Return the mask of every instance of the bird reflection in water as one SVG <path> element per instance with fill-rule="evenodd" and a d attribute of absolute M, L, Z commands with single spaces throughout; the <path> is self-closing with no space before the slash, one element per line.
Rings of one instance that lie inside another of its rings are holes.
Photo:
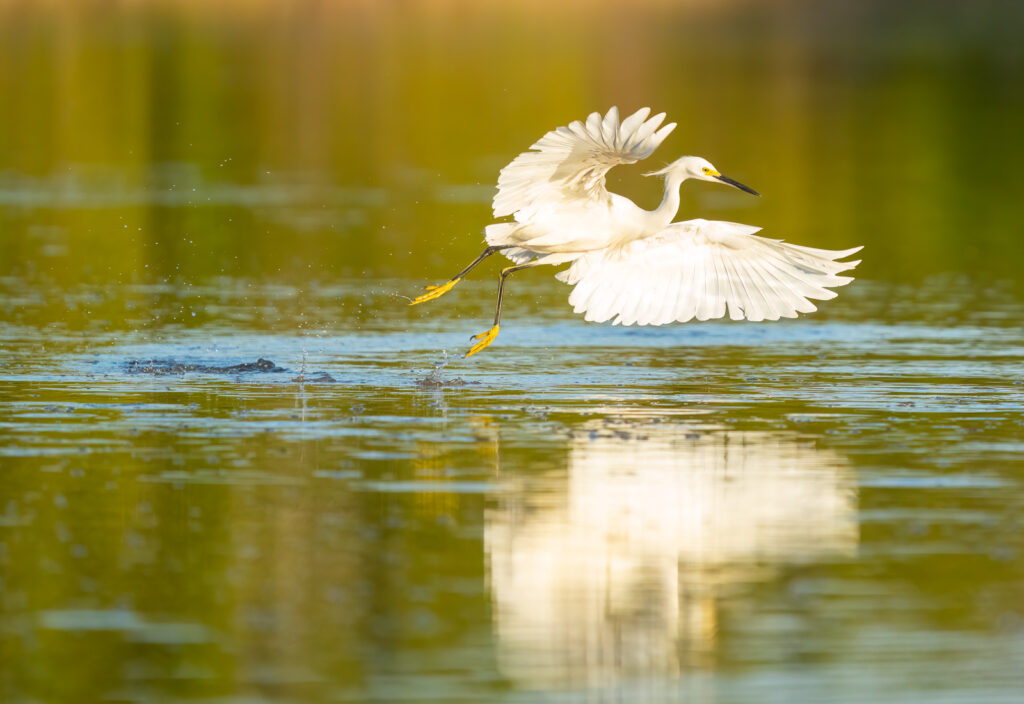
<path fill-rule="evenodd" d="M 555 487 L 522 487 L 505 492 L 485 516 L 485 535 L 499 654 L 504 674 L 526 687 L 600 687 L 635 678 L 666 677 L 709 664 L 715 643 L 719 603 L 730 586 L 769 578 L 780 566 L 843 558 L 855 552 L 858 540 L 856 484 L 845 459 L 794 434 L 726 431 L 668 423 L 601 424 L 576 432 L 571 440 L 566 474 Z"/>

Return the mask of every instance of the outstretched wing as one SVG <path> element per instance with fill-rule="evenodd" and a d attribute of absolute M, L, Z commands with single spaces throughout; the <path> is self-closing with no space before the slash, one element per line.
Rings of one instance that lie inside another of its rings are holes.
<path fill-rule="evenodd" d="M 493 199 L 494 216 L 499 217 L 515 214 L 518 220 L 526 220 L 546 204 L 575 199 L 608 201 L 609 195 L 605 187 L 605 175 L 614 165 L 633 163 L 650 155 L 676 126 L 674 122 L 658 129 L 665 117 L 664 112 L 647 119 L 651 108 L 643 108 L 619 123 L 618 108 L 612 107 L 604 117 L 595 112 L 588 117 L 585 123 L 577 121 L 549 132 L 532 146 L 531 150 L 520 154 L 500 172 L 497 193 Z"/>
<path fill-rule="evenodd" d="M 676 321 L 705 320 L 728 316 L 734 320 L 775 320 L 817 310 L 809 299 L 832 299 L 838 294 L 828 289 L 849 283 L 853 278 L 836 275 L 860 263 L 836 261 L 860 251 L 861 247 L 840 251 L 823 250 L 795 245 L 754 235 L 760 228 L 733 223 L 698 219 L 672 224 L 654 237 L 634 241 L 622 247 L 585 254 L 557 277 L 575 286 L 568 300 L 576 313 L 585 313 L 585 320 L 601 322 L 613 319 L 614 324 L 659 325 Z"/>

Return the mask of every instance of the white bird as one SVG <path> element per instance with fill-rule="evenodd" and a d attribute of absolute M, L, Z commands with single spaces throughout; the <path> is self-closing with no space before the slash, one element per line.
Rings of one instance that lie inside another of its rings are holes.
<path fill-rule="evenodd" d="M 634 163 L 651 155 L 677 124 L 661 126 L 665 112 L 649 118 L 651 108 L 643 108 L 620 122 L 615 106 L 602 117 L 599 113 L 549 132 L 500 171 L 493 207 L 495 217 L 513 216 L 513 220 L 485 227 L 486 248 L 470 265 L 443 285 L 429 287 L 412 305 L 442 296 L 483 260 L 499 250 L 516 264 L 501 270 L 493 327 L 471 339 L 477 341 L 464 356 L 475 354 L 491 344 L 498 334 L 505 281 L 512 272 L 539 265 L 573 263 L 555 277 L 574 286 L 568 302 L 589 321 L 628 325 L 653 325 L 728 317 L 734 320 L 778 320 L 817 310 L 809 299 L 829 300 L 838 294 L 828 289 L 848 284 L 853 277 L 836 275 L 860 263 L 837 261 L 859 251 L 861 247 L 838 251 L 809 248 L 755 235 L 761 228 L 736 223 L 698 219 L 672 223 L 678 211 L 680 185 L 687 179 L 722 182 L 757 196 L 755 191 L 721 174 L 708 160 L 687 155 L 648 175 L 665 177 L 665 192 L 661 204 L 652 211 L 644 210 L 627 198 L 606 190 L 605 175 L 615 165 Z"/>

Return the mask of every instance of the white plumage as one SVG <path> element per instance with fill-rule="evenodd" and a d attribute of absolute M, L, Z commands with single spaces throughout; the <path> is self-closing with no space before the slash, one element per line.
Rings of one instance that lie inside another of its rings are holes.
<path fill-rule="evenodd" d="M 859 250 L 831 251 L 798 246 L 754 235 L 760 228 L 734 223 L 697 219 L 670 225 L 655 236 L 579 256 L 569 269 L 556 275 L 561 281 L 576 285 L 568 300 L 576 313 L 585 313 L 585 320 L 627 325 L 653 325 L 728 317 L 734 320 L 777 320 L 815 311 L 817 307 L 807 299 L 829 300 L 838 294 L 828 289 L 849 283 L 853 278 L 835 275 L 851 268 L 858 262 L 835 262 Z"/>
<path fill-rule="evenodd" d="M 549 132 L 502 170 L 493 204 L 495 217 L 512 216 L 513 220 L 486 226 L 487 250 L 457 276 L 412 301 L 417 304 L 444 294 L 485 257 L 499 250 L 518 265 L 502 270 L 494 327 L 479 336 L 467 356 L 487 347 L 498 334 L 504 281 L 512 271 L 534 265 L 573 263 L 556 277 L 574 286 L 568 302 L 589 321 L 649 325 L 728 317 L 735 320 L 775 320 L 817 310 L 811 299 L 825 300 L 837 296 L 830 288 L 848 284 L 853 277 L 837 275 L 860 263 L 836 261 L 859 251 L 860 247 L 837 252 L 800 246 L 754 235 L 760 228 L 733 223 L 698 219 L 672 223 L 679 206 L 679 188 L 687 178 L 722 182 L 756 195 L 753 190 L 721 174 L 705 158 L 686 156 L 651 174 L 665 177 L 665 193 L 659 208 L 649 211 L 606 189 L 605 176 L 614 165 L 633 163 L 650 156 L 675 127 L 675 122 L 662 126 L 664 112 L 649 118 L 650 108 L 643 108 L 620 122 L 614 106 L 604 117 L 597 113 Z"/>
<path fill-rule="evenodd" d="M 526 221 L 551 209 L 571 203 L 584 207 L 607 203 L 611 196 L 605 187 L 605 175 L 614 165 L 634 163 L 651 155 L 676 126 L 673 122 L 658 130 L 666 115 L 661 112 L 648 120 L 651 108 L 642 108 L 619 124 L 617 108 L 613 107 L 603 119 L 598 113 L 592 113 L 585 124 L 579 121 L 552 130 L 531 146 L 531 151 L 520 154 L 499 173 L 498 192 L 493 200 L 494 216 L 501 217 L 514 214 L 519 221 Z"/>

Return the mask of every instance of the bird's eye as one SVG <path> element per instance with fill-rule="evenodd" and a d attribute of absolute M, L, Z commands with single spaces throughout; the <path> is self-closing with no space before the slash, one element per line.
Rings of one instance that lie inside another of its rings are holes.
<path fill-rule="evenodd" d="M 708 174 L 712 171 L 711 170 L 709 167 L 703 167 L 702 169 L 703 173 Z"/>

